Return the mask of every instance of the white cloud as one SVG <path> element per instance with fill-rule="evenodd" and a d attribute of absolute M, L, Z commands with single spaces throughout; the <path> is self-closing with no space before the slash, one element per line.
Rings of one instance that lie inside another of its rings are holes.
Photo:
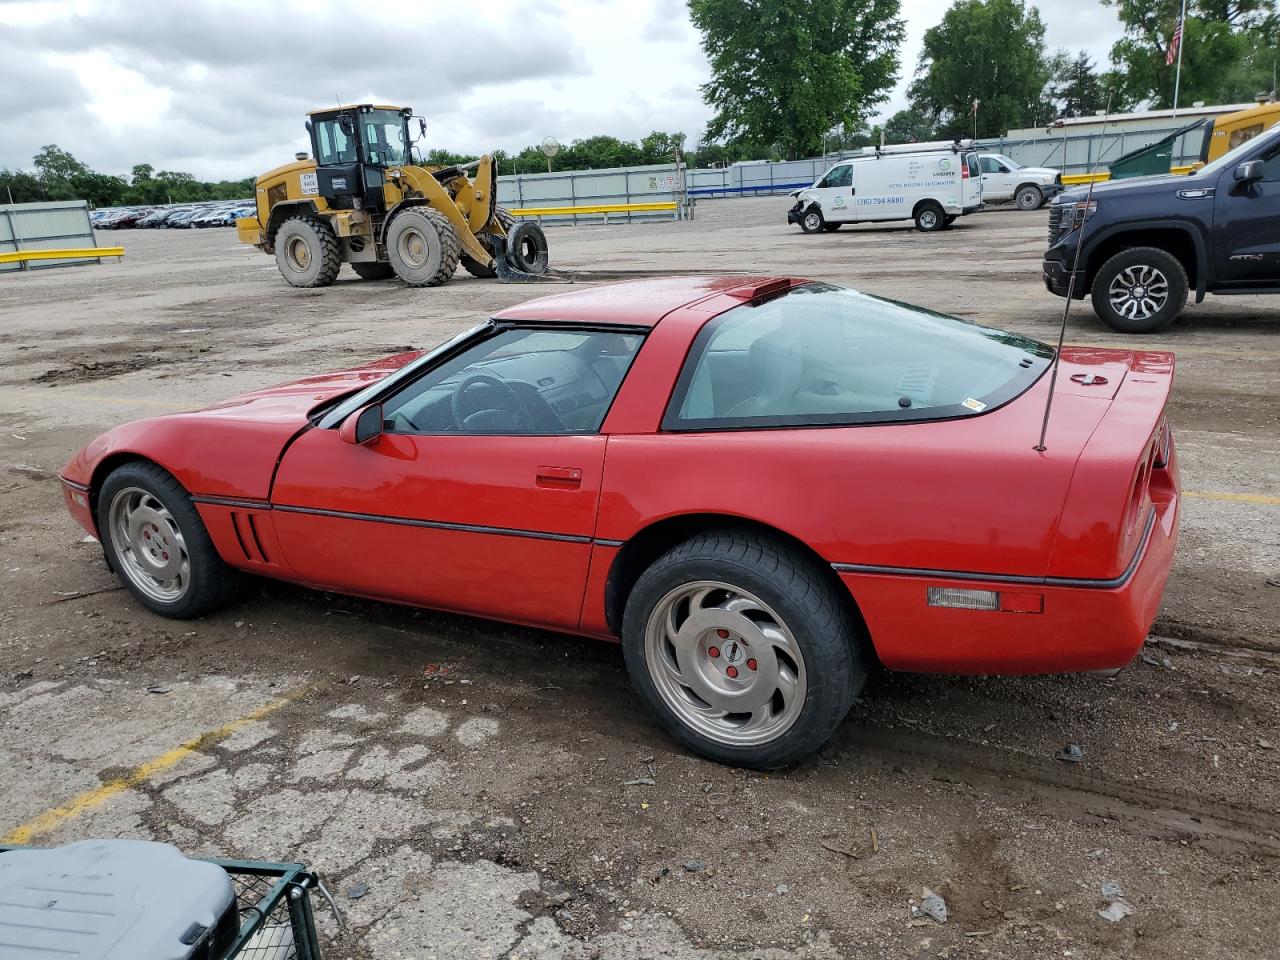
<path fill-rule="evenodd" d="M 711 114 L 698 92 L 709 73 L 684 0 L 527 0 L 488 5 L 423 4 L 392 8 L 315 0 L 210 0 L 193 4 L 167 0 L 0 0 L 0 117 L 0 166 L 29 167 L 32 155 L 44 144 L 57 143 L 97 169 L 125 174 L 135 162 L 188 171 L 202 178 L 237 178 L 262 172 L 305 148 L 304 113 L 340 99 L 403 102 L 428 118 L 428 144 L 463 151 L 516 150 L 552 135 L 565 142 L 603 132 L 634 140 L 653 130 L 682 131 L 695 141 Z M 1039 4 L 1049 28 L 1049 46 L 1085 47 L 1102 63 L 1119 30 L 1112 10 L 1095 3 L 1048 0 Z M 903 0 L 908 29 L 899 81 L 884 114 L 903 107 L 925 29 L 939 22 L 948 0 Z"/>

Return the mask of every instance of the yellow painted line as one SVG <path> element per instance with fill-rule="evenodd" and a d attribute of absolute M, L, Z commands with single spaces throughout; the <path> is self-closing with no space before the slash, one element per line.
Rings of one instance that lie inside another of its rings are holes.
<path fill-rule="evenodd" d="M 297 690 L 215 730 L 209 731 L 138 766 L 123 776 L 80 794 L 64 805 L 52 808 L 0 838 L 0 843 L 22 845 L 101 805 L 122 792 L 140 785 L 156 774 L 174 766 L 198 750 L 222 741 L 240 729 L 280 709 L 315 688 L 308 686 Z"/>
<path fill-rule="evenodd" d="M 597 213 L 648 212 L 675 211 L 678 205 L 674 200 L 664 202 L 611 204 L 593 205 L 521 208 L 508 210 L 513 216 L 550 216 Z"/>
<path fill-rule="evenodd" d="M 0 263 L 23 262 L 41 260 L 76 259 L 111 257 L 122 257 L 125 252 L 123 246 L 90 248 L 31 250 L 0 253 Z"/>
<path fill-rule="evenodd" d="M 1257 494 L 1210 491 L 1183 491 L 1183 495 L 1189 498 L 1219 501 L 1238 502 L 1266 505 L 1280 505 L 1280 496 Z"/>

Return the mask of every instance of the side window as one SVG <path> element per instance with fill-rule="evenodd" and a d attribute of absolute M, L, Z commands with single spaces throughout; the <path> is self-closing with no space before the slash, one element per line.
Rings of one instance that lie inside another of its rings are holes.
<path fill-rule="evenodd" d="M 983 173 L 995 173 L 1002 172 L 1003 168 L 995 158 L 985 156 L 980 158 L 981 169 Z"/>
<path fill-rule="evenodd" d="M 978 162 L 978 155 L 974 153 L 970 153 L 966 155 L 965 160 L 970 177 L 978 177 L 980 174 Z"/>
<path fill-rule="evenodd" d="M 342 129 L 337 120 L 327 120 L 316 123 L 317 143 L 317 163 L 322 166 L 351 163 L 355 161 L 356 155 L 353 141 Z"/>
<path fill-rule="evenodd" d="M 1280 181 L 1280 147 L 1276 147 L 1261 158 L 1264 164 L 1263 181 L 1272 182 Z"/>
<path fill-rule="evenodd" d="M 853 169 L 851 164 L 844 164 L 836 167 L 829 171 L 820 184 L 821 187 L 847 187 L 852 185 L 853 173 Z"/>
<path fill-rule="evenodd" d="M 1243 128 L 1231 132 L 1229 139 L 1229 149 L 1234 149 L 1238 146 L 1252 139 L 1262 132 L 1264 126 L 1260 123 Z"/>
<path fill-rule="evenodd" d="M 532 435 L 597 433 L 643 338 L 634 331 L 504 329 L 434 368 L 383 402 L 385 429 L 392 433 Z"/>

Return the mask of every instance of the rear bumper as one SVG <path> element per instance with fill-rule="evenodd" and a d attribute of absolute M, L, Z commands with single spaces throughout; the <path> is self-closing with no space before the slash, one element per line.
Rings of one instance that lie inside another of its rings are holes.
<path fill-rule="evenodd" d="M 1038 674 L 1112 670 L 1128 664 L 1139 652 L 1155 619 L 1173 562 L 1178 529 L 1180 501 L 1175 489 L 1154 504 L 1149 528 L 1121 582 L 1026 578 L 1015 582 L 1005 579 L 869 573 L 840 570 L 840 575 L 857 602 L 881 663 L 890 669 L 918 672 L 969 674 Z M 928 586 L 997 591 L 1018 598 L 1010 607 L 1035 608 L 1034 597 L 1041 597 L 1041 612 L 991 611 L 930 607 L 925 600 Z"/>

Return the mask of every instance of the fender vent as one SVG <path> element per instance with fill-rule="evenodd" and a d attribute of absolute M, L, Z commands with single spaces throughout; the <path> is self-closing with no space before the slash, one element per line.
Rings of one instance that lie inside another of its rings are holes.
<path fill-rule="evenodd" d="M 231 518 L 232 526 L 240 549 L 247 561 L 267 564 L 272 563 L 263 548 L 257 527 L 254 515 L 250 513 L 231 512 Z"/>

